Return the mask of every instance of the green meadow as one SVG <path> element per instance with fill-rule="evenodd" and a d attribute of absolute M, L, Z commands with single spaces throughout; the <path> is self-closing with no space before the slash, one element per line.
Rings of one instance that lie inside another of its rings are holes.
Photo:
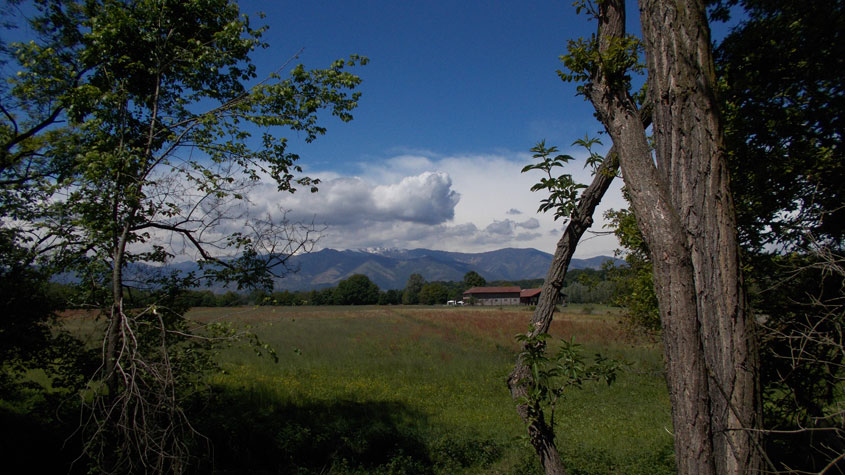
<path fill-rule="evenodd" d="M 213 453 L 200 470 L 230 473 L 540 473 L 540 468 L 505 384 L 519 348 L 513 336 L 526 330 L 532 314 L 525 308 L 374 306 L 370 307 L 268 307 L 192 309 L 188 317 L 199 324 L 223 321 L 246 327 L 276 349 L 279 360 L 256 356 L 252 346 L 237 344 L 219 353 L 220 372 L 208 376 L 213 396 L 199 400 L 189 409 L 197 430 L 209 438 Z M 628 362 L 613 386 L 595 383 L 568 392 L 557 408 L 557 442 L 570 473 L 670 473 L 673 467 L 670 409 L 662 372 L 661 351 L 652 343 L 632 340 L 618 328 L 616 311 L 606 307 L 573 305 L 558 312 L 550 334 L 583 344 L 585 354 L 601 353 Z"/>

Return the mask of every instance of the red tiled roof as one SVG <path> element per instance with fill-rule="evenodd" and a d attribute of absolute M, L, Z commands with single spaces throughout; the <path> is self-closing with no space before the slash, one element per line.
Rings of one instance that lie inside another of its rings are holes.
<path fill-rule="evenodd" d="M 507 287 L 474 287 L 464 291 L 464 294 L 476 294 L 499 293 L 520 293 L 520 287 L 516 286 L 509 286 Z"/>
<path fill-rule="evenodd" d="M 542 289 L 540 288 L 537 288 L 533 289 L 525 289 L 520 291 L 520 297 L 523 298 L 528 298 L 536 296 L 540 294 Z"/>

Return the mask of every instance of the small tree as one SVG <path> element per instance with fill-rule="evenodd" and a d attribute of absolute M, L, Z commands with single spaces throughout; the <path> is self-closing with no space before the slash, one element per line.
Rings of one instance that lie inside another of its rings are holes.
<path fill-rule="evenodd" d="M 335 298 L 335 303 L 341 305 L 368 305 L 378 303 L 379 297 L 379 289 L 377 285 L 371 281 L 366 275 L 360 274 L 355 274 L 347 279 L 340 281 L 334 292 Z"/>
<path fill-rule="evenodd" d="M 463 281 L 467 288 L 478 287 L 484 287 L 487 283 L 485 279 L 476 272 L 474 271 L 469 271 L 463 276 Z"/>
<path fill-rule="evenodd" d="M 398 305 L 402 303 L 402 291 L 394 289 L 389 289 L 380 293 L 379 298 L 378 305 Z"/>
<path fill-rule="evenodd" d="M 419 295 L 425 283 L 425 279 L 419 274 L 414 273 L 410 276 L 403 292 L 402 300 L 402 304 L 409 305 L 414 305 L 419 303 Z"/>
<path fill-rule="evenodd" d="M 441 282 L 425 283 L 419 294 L 419 303 L 426 305 L 445 304 L 448 299 L 448 289 Z"/>
<path fill-rule="evenodd" d="M 523 342 L 523 348 L 507 381 L 512 397 L 517 403 L 517 412 L 527 425 L 529 440 L 540 458 L 542 467 L 547 474 L 566 474 L 555 440 L 554 433 L 533 402 L 531 395 L 537 383 L 531 360 L 545 354 L 545 337 L 540 336 L 548 333 L 566 277 L 569 264 L 576 250 L 577 243 L 593 222 L 592 217 L 596 207 L 608 189 L 618 170 L 618 163 L 614 146 L 604 158 L 592 153 L 591 147 L 595 140 L 577 140 L 573 145 L 585 146 L 590 153 L 589 163 L 596 167 L 593 179 L 589 187 L 575 183 L 570 174 L 554 177 L 556 171 L 573 157 L 556 155 L 557 147 L 547 147 L 543 141 L 531 150 L 540 162 L 524 167 L 523 172 L 536 169 L 543 171 L 547 177 L 533 187 L 534 191 L 547 190 L 551 198 L 541 200 L 540 210 L 555 210 L 555 218 L 565 217 L 568 222 L 563 234 L 557 244 L 552 261 L 543 284 L 538 304 L 533 315 L 529 332 L 519 339 Z M 650 120 L 646 113 L 644 121 Z"/>
<path fill-rule="evenodd" d="M 517 383 L 524 388 L 524 392 L 517 401 L 524 409 L 529 427 L 529 438 L 532 445 L 554 444 L 556 419 L 555 412 L 558 403 L 564 399 L 569 389 L 581 389 L 585 383 L 593 381 L 604 381 L 608 386 L 614 382 L 622 363 L 596 354 L 593 363 L 587 363 L 582 356 L 580 346 L 573 341 L 560 340 L 557 352 L 550 357 L 547 346 L 550 335 L 546 333 L 535 333 L 532 328 L 528 333 L 516 335 L 517 341 L 521 342 L 523 349 L 519 355 L 520 361 L 529 369 Z"/>
<path fill-rule="evenodd" d="M 269 284 L 272 274 L 284 275 L 288 256 L 309 250 L 315 241 L 315 229 L 288 222 L 284 216 L 251 216 L 247 191 L 261 179 L 271 179 L 282 192 L 293 192 L 299 186 L 315 192 L 319 180 L 299 175 L 298 156 L 288 150 L 283 131 L 295 131 L 309 143 L 326 131 L 317 121 L 322 110 L 348 121 L 357 103 L 359 78 L 344 69 L 367 61 L 362 57 L 338 60 L 325 69 L 309 70 L 298 64 L 284 77 L 279 70 L 258 82 L 250 53 L 267 45 L 260 40 L 264 28 L 254 29 L 231 0 L 175 1 L 141 0 L 32 1 L 32 41 L 3 45 L 10 74 L 3 82 L 0 121 L 0 172 L 3 184 L 14 184 L 3 204 L 4 230 L 15 218 L 17 244 L 26 248 L 39 266 L 73 272 L 85 286 L 85 304 L 100 309 L 107 323 L 100 367 L 90 380 L 87 450 L 102 472 L 185 471 L 192 431 L 181 409 L 179 387 L 197 375 L 202 363 L 190 345 L 206 346 L 212 339 L 192 335 L 174 296 L 201 281 L 233 282 L 239 288 Z M 191 253 L 202 261 L 201 273 L 142 275 L 129 268 L 135 263 L 163 264 L 179 253 Z M 136 310 L 125 303 L 128 288 L 143 288 L 154 296 L 152 303 Z"/>

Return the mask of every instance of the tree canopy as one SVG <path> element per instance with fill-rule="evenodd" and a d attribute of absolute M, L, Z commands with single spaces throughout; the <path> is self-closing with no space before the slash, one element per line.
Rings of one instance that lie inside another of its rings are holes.
<path fill-rule="evenodd" d="M 414 273 L 410 276 L 404 289 L 402 299 L 402 304 L 411 305 L 418 304 L 420 299 L 420 293 L 423 287 L 426 282 L 422 275 Z"/>
<path fill-rule="evenodd" d="M 339 282 L 335 290 L 335 300 L 337 304 L 344 305 L 366 305 L 378 303 L 379 297 L 379 287 L 369 279 L 366 275 L 360 274 L 355 274 L 346 279 Z"/>
<path fill-rule="evenodd" d="M 477 287 L 482 287 L 487 284 L 486 280 L 475 271 L 469 271 L 463 276 L 463 281 L 468 288 Z"/>
<path fill-rule="evenodd" d="M 446 304 L 447 300 L 449 300 L 449 290 L 443 283 L 437 282 L 433 282 L 424 284 L 419 293 L 419 303 L 426 305 L 441 305 Z"/>
<path fill-rule="evenodd" d="M 294 132 L 309 142 L 327 132 L 320 119 L 327 113 L 349 122 L 357 105 L 359 77 L 346 70 L 368 61 L 355 55 L 317 70 L 294 64 L 295 51 L 269 75 L 259 78 L 250 57 L 256 49 L 268 46 L 260 40 L 265 27 L 254 27 L 233 0 L 34 0 L 26 5 L 29 15 L 9 18 L 1 51 L 7 74 L 0 88 L 0 211 L 4 247 L 20 259 L 3 271 L 36 265 L 47 274 L 57 269 L 74 275 L 80 284 L 79 303 L 101 309 L 108 323 L 101 367 L 91 378 L 109 389 L 92 397 L 88 451 L 103 472 L 134 470 L 139 462 L 162 471 L 184 471 L 185 430 L 174 388 L 192 373 L 176 374 L 168 366 L 189 354 L 169 349 L 191 339 L 174 296 L 204 279 L 233 282 L 239 287 L 269 284 L 270 273 L 283 274 L 288 256 L 309 249 L 315 239 L 315 229 L 286 221 L 283 211 L 257 216 L 246 198 L 248 189 L 263 179 L 273 181 L 280 192 L 317 191 L 318 179 L 302 175 L 297 153 L 288 149 L 286 133 Z M 205 266 L 200 274 L 128 274 L 131 263 L 166 264 L 179 254 L 199 257 Z M 131 310 L 123 301 L 134 288 L 150 291 L 158 296 L 145 308 Z M 18 33 L 8 27 L 27 21 L 35 36 L 10 42 Z"/>
<path fill-rule="evenodd" d="M 757 252 L 776 247 L 792 251 L 808 242 L 808 236 L 841 247 L 845 238 L 845 185 L 840 177 L 845 176 L 845 159 L 842 148 L 843 112 L 845 108 L 845 89 L 841 72 L 845 69 L 845 41 L 841 38 L 845 15 L 845 6 L 839 1 L 798 2 L 786 0 L 741 2 L 748 16 L 716 49 L 716 62 L 726 124 L 726 143 L 738 212 L 740 235 L 747 250 Z"/>

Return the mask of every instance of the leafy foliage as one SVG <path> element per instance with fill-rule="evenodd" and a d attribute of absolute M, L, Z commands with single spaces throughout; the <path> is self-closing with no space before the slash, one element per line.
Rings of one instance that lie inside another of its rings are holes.
<path fill-rule="evenodd" d="M 534 334 L 530 331 L 524 334 L 518 334 L 515 339 L 522 344 L 523 349 L 519 356 L 530 371 L 520 382 L 526 390 L 526 394 L 517 402 L 528 409 L 529 424 L 536 424 L 545 428 L 541 432 L 553 435 L 556 422 L 555 417 L 555 410 L 558 402 L 564 398 L 568 388 L 581 389 L 587 381 L 604 381 L 608 386 L 614 382 L 623 363 L 596 354 L 593 363 L 587 363 L 581 354 L 580 345 L 574 343 L 574 339 L 570 341 L 560 340 L 560 346 L 556 354 L 550 357 L 547 353 L 547 343 L 551 336 L 547 333 Z"/>
<path fill-rule="evenodd" d="M 652 267 L 648 248 L 637 226 L 636 220 L 631 210 L 609 210 L 604 216 L 610 220 L 608 227 L 612 228 L 622 250 L 627 267 L 612 267 L 609 271 L 609 278 L 616 284 L 613 299 L 613 303 L 625 309 L 624 319 L 628 327 L 635 332 L 643 331 L 651 334 L 658 333 L 661 326 L 657 298 L 655 294 Z"/>
<path fill-rule="evenodd" d="M 727 125 L 726 136 L 734 195 L 737 205 L 741 239 L 746 248 L 759 252 L 775 247 L 794 251 L 806 243 L 808 232 L 815 240 L 841 248 L 845 237 L 845 209 L 842 205 L 845 189 L 841 178 L 845 173 L 845 158 L 842 149 L 843 111 L 845 107 L 845 86 L 841 72 L 845 66 L 845 43 L 839 37 L 845 23 L 845 7 L 838 1 L 799 2 L 784 0 L 763 1 L 741 1 L 750 18 L 724 39 L 715 52 Z"/>
<path fill-rule="evenodd" d="M 546 212 L 554 209 L 554 219 L 562 218 L 568 218 L 576 208 L 581 190 L 586 189 L 587 185 L 575 182 L 570 174 L 561 174 L 556 177 L 554 175 L 556 168 L 563 168 L 574 158 L 569 155 L 560 154 L 553 156 L 558 150 L 557 146 L 546 147 L 544 140 L 531 149 L 534 159 L 540 159 L 540 162 L 525 166 L 520 172 L 525 173 L 532 170 L 539 170 L 545 173 L 545 177 L 541 178 L 540 182 L 531 187 L 531 192 L 544 191 L 548 194 L 548 198 L 543 198 L 537 212 Z M 598 173 L 601 164 L 606 158 L 592 150 L 595 145 L 601 145 L 601 140 L 585 135 L 584 139 L 579 139 L 571 144 L 582 147 L 589 153 L 584 166 L 591 168 L 593 173 Z M 615 173 L 608 169 L 604 173 Z"/>
<path fill-rule="evenodd" d="M 546 174 L 539 182 L 531 187 L 531 192 L 544 191 L 548 192 L 548 198 L 543 198 L 537 212 L 546 212 L 553 209 L 555 220 L 562 217 L 568 217 L 576 205 L 579 191 L 587 186 L 574 181 L 571 174 L 562 174 L 557 177 L 553 176 L 553 169 L 560 167 L 564 167 L 569 161 L 574 160 L 573 156 L 560 154 L 553 156 L 558 150 L 557 146 L 546 147 L 544 140 L 531 149 L 533 159 L 540 159 L 539 163 L 527 165 L 520 172 L 525 173 L 531 170 L 540 170 Z"/>
<path fill-rule="evenodd" d="M 589 84 L 588 79 L 594 77 L 600 71 L 607 75 L 612 84 L 623 86 L 627 89 L 631 82 L 630 72 L 641 72 L 644 68 L 639 59 L 641 47 L 637 38 L 633 36 L 609 39 L 611 47 L 605 52 L 599 53 L 597 36 L 593 35 L 588 39 L 568 40 L 567 54 L 559 57 L 569 72 L 558 71 L 559 77 L 566 82 L 576 82 L 580 83 L 576 88 L 579 95 L 588 95 Z"/>
<path fill-rule="evenodd" d="M 478 287 L 483 287 L 487 284 L 486 280 L 475 271 L 470 271 L 465 274 L 463 278 L 463 282 L 467 288 Z"/>
<path fill-rule="evenodd" d="M 419 303 L 427 305 L 445 304 L 448 299 L 449 301 L 449 292 L 446 286 L 439 282 L 433 282 L 424 284 L 419 294 Z"/>
<path fill-rule="evenodd" d="M 408 305 L 418 304 L 420 300 L 420 293 L 426 281 L 421 275 L 415 273 L 410 276 L 403 292 L 402 303 Z"/>
<path fill-rule="evenodd" d="M 559 56 L 566 70 L 557 71 L 559 77 L 565 82 L 575 82 L 578 94 L 587 97 L 593 80 L 601 75 L 611 87 L 629 91 L 631 83 L 631 73 L 640 74 L 645 70 L 645 66 L 640 60 L 642 53 L 642 47 L 638 38 L 633 35 L 627 35 L 623 37 L 604 37 L 600 39 L 594 34 L 587 39 L 579 38 L 574 40 L 570 39 L 567 44 L 567 54 Z M 599 15 L 597 4 L 602 0 L 577 0 L 572 3 L 576 10 L 576 14 L 586 13 L 588 17 L 595 18 Z M 607 44 L 603 51 L 599 47 L 599 41 Z"/>
<path fill-rule="evenodd" d="M 317 230 L 279 218 L 252 216 L 245 193 L 262 179 L 272 179 L 279 191 L 294 192 L 299 186 L 316 192 L 319 179 L 301 175 L 297 154 L 289 150 L 284 133 L 295 132 L 309 143 L 327 131 L 319 122 L 325 112 L 348 122 L 357 103 L 359 78 L 345 69 L 368 62 L 356 54 L 314 71 L 297 64 L 285 75 L 288 62 L 259 82 L 249 55 L 266 45 L 260 39 L 265 28 L 253 28 L 236 3 L 228 0 L 167 1 L 147 0 L 33 0 L 25 8 L 33 13 L 24 19 L 36 34 L 30 41 L 4 43 L 1 50 L 8 74 L 0 89 L 0 217 L 7 246 L 27 254 L 14 265 L 23 269 L 33 266 L 47 274 L 58 269 L 72 274 L 80 281 L 77 304 L 100 309 L 107 323 L 101 365 L 89 381 L 86 401 L 89 405 L 86 446 L 98 470 L 105 472 L 184 471 L 194 433 L 183 414 L 180 402 L 209 362 L 206 352 L 215 342 L 233 336 L 230 331 L 197 333 L 183 319 L 185 301 L 175 297 L 204 279 L 236 283 L 239 288 L 266 285 L 270 274 L 283 275 L 288 256 L 311 249 Z M 163 264 L 182 253 L 192 253 L 204 260 L 202 272 L 171 276 L 164 272 L 129 277 L 123 273 L 129 263 Z M 13 304 L 19 317 L 41 326 L 46 311 L 31 316 Z M 146 293 L 145 306 L 130 308 L 132 290 Z"/>
<path fill-rule="evenodd" d="M 335 290 L 335 302 L 341 305 L 359 305 L 376 304 L 379 299 L 379 289 L 377 285 L 371 281 L 366 275 L 360 274 L 355 274 L 340 282 Z"/>

